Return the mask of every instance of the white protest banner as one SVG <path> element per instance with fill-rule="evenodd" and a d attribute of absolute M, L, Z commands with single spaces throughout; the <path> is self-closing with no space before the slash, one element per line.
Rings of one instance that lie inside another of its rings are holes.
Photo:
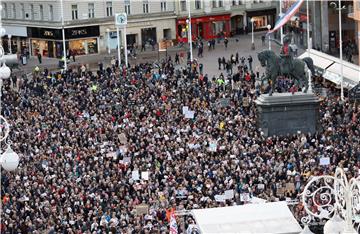
<path fill-rule="evenodd" d="M 234 197 L 234 190 L 226 190 L 224 194 L 226 199 L 233 199 Z"/>
<path fill-rule="evenodd" d="M 125 134 L 123 133 L 121 133 L 118 138 L 119 138 L 121 144 L 125 145 L 127 142 L 127 138 Z"/>
<path fill-rule="evenodd" d="M 136 214 L 139 215 L 147 214 L 149 209 L 149 206 L 146 204 L 140 204 L 135 207 L 136 210 Z"/>
<path fill-rule="evenodd" d="M 240 200 L 243 202 L 249 202 L 251 200 L 250 197 L 249 193 L 244 193 L 240 194 Z"/>
<path fill-rule="evenodd" d="M 110 152 L 106 154 L 106 157 L 113 158 L 115 159 L 117 156 L 116 152 Z"/>
<path fill-rule="evenodd" d="M 190 110 L 185 113 L 185 118 L 189 119 L 193 119 L 194 117 L 195 111 L 190 111 Z"/>
<path fill-rule="evenodd" d="M 323 166 L 329 165 L 330 163 L 330 158 L 328 157 L 323 157 L 321 158 L 320 159 L 320 163 L 319 164 Z"/>
<path fill-rule="evenodd" d="M 210 142 L 209 147 L 209 151 L 212 152 L 216 152 L 217 150 L 217 143 L 215 142 Z"/>
<path fill-rule="evenodd" d="M 214 197 L 216 202 L 225 202 L 226 200 L 226 199 L 225 195 L 215 195 L 215 197 Z"/>
<path fill-rule="evenodd" d="M 130 164 L 131 162 L 131 157 L 124 157 L 123 159 L 123 163 L 126 164 Z"/>
<path fill-rule="evenodd" d="M 139 171 L 138 170 L 134 170 L 133 172 L 132 170 L 132 179 L 135 181 L 140 179 Z"/>
<path fill-rule="evenodd" d="M 185 116 L 185 112 L 186 114 L 189 110 L 188 106 L 183 106 L 182 108 L 182 112 Z"/>
<path fill-rule="evenodd" d="M 141 172 L 141 178 L 144 180 L 149 180 L 149 171 L 145 171 Z"/>

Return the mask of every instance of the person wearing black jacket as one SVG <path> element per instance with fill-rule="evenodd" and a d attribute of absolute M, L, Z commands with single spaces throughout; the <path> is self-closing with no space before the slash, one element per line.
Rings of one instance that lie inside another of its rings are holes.
<path fill-rule="evenodd" d="M 252 64 L 253 60 L 251 55 L 249 55 L 248 59 L 249 67 L 250 71 L 252 71 Z"/>

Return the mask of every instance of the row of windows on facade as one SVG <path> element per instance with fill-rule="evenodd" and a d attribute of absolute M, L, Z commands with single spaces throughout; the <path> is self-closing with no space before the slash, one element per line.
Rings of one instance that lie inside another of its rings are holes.
<path fill-rule="evenodd" d="M 1 14 L 3 18 L 18 18 L 16 12 L 16 8 L 15 3 L 8 4 L 11 6 L 10 7 L 10 11 L 8 11 L 8 5 L 7 3 L 2 3 L 2 9 L 3 7 L 2 14 Z M 20 18 L 22 19 L 29 18 L 33 20 L 35 17 L 34 4 L 30 4 L 29 6 L 30 10 L 30 14 L 26 13 L 25 12 L 25 7 L 24 3 L 20 3 Z M 39 6 L 39 17 L 42 21 L 44 18 L 44 7 L 41 3 Z M 53 5 L 48 5 L 49 11 L 49 20 L 53 20 Z"/>
<path fill-rule="evenodd" d="M 222 0 L 212 0 L 211 3 L 212 8 L 219 8 L 224 7 L 224 1 Z M 187 0 L 181 0 L 180 3 L 180 7 L 181 11 L 187 11 Z M 232 0 L 232 6 L 242 5 L 248 0 Z M 195 0 L 195 9 L 202 9 L 202 4 L 201 6 L 202 0 Z M 260 3 L 264 1 L 262 0 L 254 0 L 251 2 L 256 3 Z"/>
<path fill-rule="evenodd" d="M 8 3 L 2 3 L 3 8 L 2 17 L 7 18 L 14 18 L 14 19 L 18 18 L 16 14 L 16 8 L 15 3 L 10 3 L 10 15 L 8 9 Z M 20 18 L 23 19 L 28 18 L 34 21 L 35 15 L 34 8 L 34 4 L 30 4 L 30 14 L 25 13 L 25 8 L 24 3 L 20 3 Z M 95 18 L 95 7 L 94 3 L 88 3 L 88 18 Z M 72 19 L 74 20 L 78 19 L 78 8 L 77 4 L 71 4 Z M 113 11 L 112 2 L 106 2 L 106 16 L 113 16 Z M 48 20 L 53 22 L 54 16 L 53 5 L 47 5 L 49 11 Z M 131 13 L 130 0 L 125 0 L 125 11 L 129 16 Z M 39 7 L 39 19 L 44 21 L 44 5 L 40 4 Z M 149 5 L 148 0 L 143 0 L 143 13 L 149 13 Z M 166 2 L 161 2 L 161 12 L 167 11 L 167 6 Z"/>

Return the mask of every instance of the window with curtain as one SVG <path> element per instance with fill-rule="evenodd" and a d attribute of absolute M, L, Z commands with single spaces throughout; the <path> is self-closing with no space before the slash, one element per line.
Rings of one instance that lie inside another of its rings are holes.
<path fill-rule="evenodd" d="M 165 1 L 163 2 L 161 2 L 161 11 L 164 12 L 162 11 L 167 11 L 167 5 Z"/>
<path fill-rule="evenodd" d="M 6 3 L 2 3 L 2 9 L 3 7 L 2 12 L 2 17 L 7 18 L 8 18 L 7 8 L 7 4 Z"/>
<path fill-rule="evenodd" d="M 143 13 L 149 13 L 149 7 L 148 0 L 143 0 Z"/>
<path fill-rule="evenodd" d="M 130 15 L 131 13 L 131 9 L 130 5 L 131 7 L 130 0 L 124 0 L 125 6 L 125 11 L 127 15 Z"/>
<path fill-rule="evenodd" d="M 181 0 L 180 3 L 180 7 L 181 11 L 187 11 L 187 7 L 186 2 L 185 0 Z"/>
<path fill-rule="evenodd" d="M 78 10 L 77 5 L 73 5 L 71 6 L 72 12 L 72 18 L 73 20 L 77 20 L 78 18 Z"/>
<path fill-rule="evenodd" d="M 24 19 L 25 19 L 25 12 L 24 3 L 20 3 L 21 18 Z"/>
<path fill-rule="evenodd" d="M 95 14 L 94 3 L 89 3 L 88 6 L 88 18 L 94 18 L 95 16 Z"/>
<path fill-rule="evenodd" d="M 34 20 L 34 5 L 32 4 L 30 4 L 30 14 L 31 20 Z"/>
<path fill-rule="evenodd" d="M 49 21 L 53 21 L 54 19 L 53 9 L 53 5 L 49 5 Z"/>
<path fill-rule="evenodd" d="M 219 5 L 218 3 L 219 7 L 223 7 L 223 1 L 221 0 L 219 0 Z"/>
<path fill-rule="evenodd" d="M 201 0 L 195 0 L 195 9 L 201 9 Z"/>
<path fill-rule="evenodd" d="M 212 8 L 216 8 L 217 6 L 217 0 L 212 0 Z"/>
<path fill-rule="evenodd" d="M 44 12 L 43 5 L 39 5 L 39 16 L 40 20 L 44 20 Z"/>
<path fill-rule="evenodd" d="M 107 15 L 108 17 L 113 15 L 112 4 L 112 2 L 106 2 L 106 9 Z"/>

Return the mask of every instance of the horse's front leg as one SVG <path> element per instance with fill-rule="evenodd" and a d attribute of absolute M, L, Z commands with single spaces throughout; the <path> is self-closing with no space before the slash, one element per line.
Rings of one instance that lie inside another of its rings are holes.
<path fill-rule="evenodd" d="M 307 72 L 306 71 L 304 78 L 305 76 L 305 80 L 302 81 L 305 83 L 305 88 L 303 92 L 306 93 L 307 93 L 307 92 L 309 88 L 309 82 L 308 81 L 309 77 L 309 73 Z"/>
<path fill-rule="evenodd" d="M 272 79 L 270 79 L 271 81 L 271 88 L 269 92 L 269 97 L 270 95 L 271 97 L 274 92 L 275 88 L 276 76 L 272 75 L 270 78 Z"/>

